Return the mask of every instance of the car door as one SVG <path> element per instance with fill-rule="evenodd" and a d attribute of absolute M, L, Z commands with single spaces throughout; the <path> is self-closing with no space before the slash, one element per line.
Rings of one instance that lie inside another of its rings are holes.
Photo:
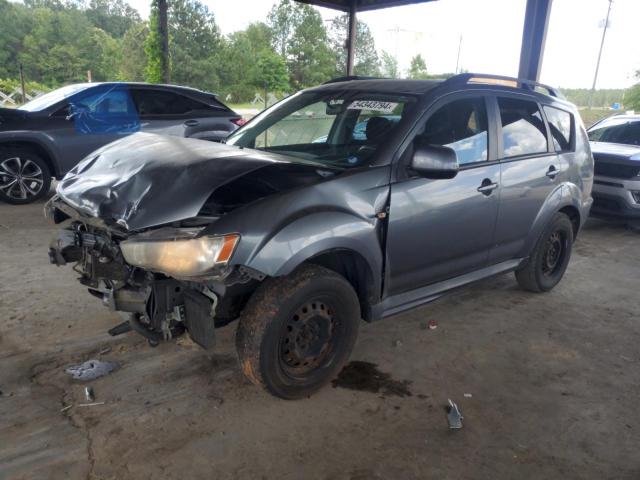
<path fill-rule="evenodd" d="M 504 93 L 493 98 L 498 114 L 498 125 L 499 156 L 502 167 L 502 176 L 500 206 L 496 228 L 495 244 L 490 255 L 490 263 L 497 263 L 525 255 L 523 249 L 536 219 L 545 201 L 558 184 L 563 169 L 561 159 L 555 151 L 550 139 L 549 130 L 539 104 L 528 96 Z"/>
<path fill-rule="evenodd" d="M 413 141 L 417 135 L 429 144 L 448 146 L 456 151 L 460 169 L 453 179 L 428 179 L 412 175 L 408 166 L 412 152 L 411 142 L 403 154 L 398 169 L 398 178 L 391 186 L 387 247 L 388 294 L 397 294 L 476 270 L 486 265 L 493 239 L 500 194 L 500 166 L 495 157 L 495 133 L 490 108 L 482 94 L 467 92 L 452 96 L 435 104 L 418 126 Z M 402 179 L 403 171 L 407 172 Z"/>
<path fill-rule="evenodd" d="M 140 127 L 135 109 L 126 86 L 122 85 L 98 85 L 72 96 L 65 103 L 60 105 L 50 116 L 47 131 L 59 153 L 60 167 L 63 174 L 72 168 L 83 158 L 93 151 L 107 144 L 136 132 Z"/>
<path fill-rule="evenodd" d="M 132 89 L 132 95 L 141 120 L 141 128 L 143 132 L 189 137 L 202 132 L 225 131 L 230 133 L 234 128 L 229 119 L 232 113 L 223 107 L 219 108 L 212 105 L 208 105 L 176 92 L 159 89 L 138 87 Z"/>

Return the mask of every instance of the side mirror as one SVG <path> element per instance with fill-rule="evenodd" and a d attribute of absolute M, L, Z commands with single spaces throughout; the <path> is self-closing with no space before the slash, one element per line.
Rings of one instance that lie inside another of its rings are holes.
<path fill-rule="evenodd" d="M 420 176 L 433 179 L 449 179 L 455 177 L 459 170 L 459 166 L 456 152 L 451 148 L 442 146 L 428 145 L 418 142 L 415 143 L 413 156 L 410 165 L 411 170 Z"/>

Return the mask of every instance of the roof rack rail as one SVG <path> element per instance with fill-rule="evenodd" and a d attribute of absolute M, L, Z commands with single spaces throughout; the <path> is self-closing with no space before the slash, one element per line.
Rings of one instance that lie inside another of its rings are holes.
<path fill-rule="evenodd" d="M 323 83 L 323 85 L 326 84 L 336 83 L 349 81 L 356 80 L 368 80 L 381 79 L 380 77 L 368 76 L 360 76 L 353 75 L 349 76 L 345 76 L 334 78 Z"/>
<path fill-rule="evenodd" d="M 486 84 L 494 84 L 506 86 L 510 86 L 516 88 L 524 88 L 533 91 L 537 88 L 541 88 L 547 91 L 549 96 L 555 97 L 561 99 L 565 98 L 559 90 L 548 85 L 531 80 L 519 78 L 498 75 L 471 73 L 462 73 L 449 78 L 444 82 L 448 84 L 467 84 L 471 83 Z"/>

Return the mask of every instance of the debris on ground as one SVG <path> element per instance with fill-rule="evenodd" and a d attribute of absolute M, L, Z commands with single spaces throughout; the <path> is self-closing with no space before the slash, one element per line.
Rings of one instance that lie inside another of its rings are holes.
<path fill-rule="evenodd" d="M 66 406 L 59 411 L 62 413 L 72 408 L 74 406 L 72 405 L 68 405 Z"/>
<path fill-rule="evenodd" d="M 461 414 L 457 405 L 450 399 L 448 399 L 449 405 L 447 406 L 449 429 L 462 429 L 462 419 L 464 418 Z"/>
<path fill-rule="evenodd" d="M 432 330 L 436 329 L 438 326 L 437 321 L 432 319 L 428 323 L 428 328 Z"/>
<path fill-rule="evenodd" d="M 401 347 L 403 344 L 401 340 L 395 340 L 393 343 L 393 345 L 397 348 Z"/>
<path fill-rule="evenodd" d="M 79 407 L 89 407 L 93 406 L 104 405 L 105 404 L 104 400 L 103 402 L 85 403 L 76 405 Z"/>
<path fill-rule="evenodd" d="M 466 398 L 472 398 L 473 395 L 470 393 L 465 393 L 462 395 Z"/>
<path fill-rule="evenodd" d="M 111 347 L 107 346 L 109 347 L 106 347 L 99 352 L 99 355 L 102 355 L 111 352 Z"/>
<path fill-rule="evenodd" d="M 95 395 L 94 391 L 92 387 L 88 386 L 89 387 L 85 387 L 85 397 L 88 402 L 92 402 L 95 401 Z"/>
<path fill-rule="evenodd" d="M 102 361 L 93 359 L 85 362 L 79 365 L 72 366 L 65 369 L 65 372 L 72 376 L 74 380 L 87 381 L 97 379 L 110 373 L 117 368 L 117 364 L 113 362 Z"/>

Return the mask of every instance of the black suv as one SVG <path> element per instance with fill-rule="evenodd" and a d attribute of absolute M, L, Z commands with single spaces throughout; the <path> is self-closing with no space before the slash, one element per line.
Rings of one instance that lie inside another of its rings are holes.
<path fill-rule="evenodd" d="M 30 203 L 44 196 L 48 191 L 52 177 L 61 178 L 87 154 L 109 143 L 139 131 L 220 141 L 244 122 L 241 117 L 219 101 L 213 94 L 185 87 L 136 83 L 86 83 L 66 86 L 43 95 L 16 109 L 0 108 L 0 200 L 15 204 Z"/>
<path fill-rule="evenodd" d="M 205 349 L 213 346 L 215 328 L 239 318 L 236 349 L 246 377 L 282 398 L 301 398 L 320 388 L 340 370 L 355 344 L 360 319 L 374 321 L 432 301 L 452 289 L 492 275 L 514 271 L 521 287 L 534 292 L 550 291 L 561 279 L 569 261 L 573 242 L 589 213 L 594 166 L 587 136 L 576 109 L 551 88 L 516 79 L 465 74 L 443 81 L 347 79 L 304 90 L 267 109 L 227 138 L 227 145 L 138 133 L 91 154 L 59 183 L 56 195 L 45 209 L 54 222 L 69 222 L 53 242 L 49 254 L 54 264 L 76 263 L 83 284 L 110 309 L 129 312 L 129 320 L 111 330 L 114 335 L 134 328 L 154 344 L 186 332 Z"/>

